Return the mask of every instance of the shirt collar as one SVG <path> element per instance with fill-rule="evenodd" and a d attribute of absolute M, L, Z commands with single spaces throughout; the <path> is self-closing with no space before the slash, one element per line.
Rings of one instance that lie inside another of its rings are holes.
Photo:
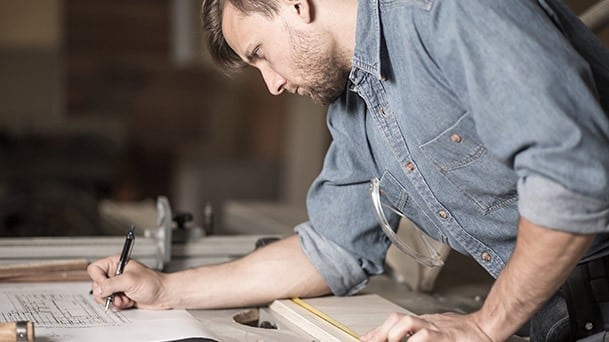
<path fill-rule="evenodd" d="M 382 56 L 384 52 L 382 49 L 382 31 L 380 23 L 379 0 L 360 0 L 358 2 L 355 43 L 353 59 L 353 68 L 350 75 L 351 82 L 358 83 L 359 78 L 357 68 L 371 74 L 379 79 L 384 79 L 383 73 Z"/>

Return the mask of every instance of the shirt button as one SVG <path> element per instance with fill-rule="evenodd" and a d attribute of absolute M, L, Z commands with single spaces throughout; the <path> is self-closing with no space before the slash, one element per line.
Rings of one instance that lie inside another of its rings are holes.
<path fill-rule="evenodd" d="M 462 137 L 458 134 L 452 134 L 450 138 L 453 142 L 458 143 L 460 143 L 462 141 Z"/>
<path fill-rule="evenodd" d="M 405 164 L 405 168 L 409 171 L 413 171 L 415 168 L 415 167 L 414 163 L 410 162 L 408 162 Z"/>
<path fill-rule="evenodd" d="M 448 215 L 446 211 L 442 210 L 441 209 L 438 213 L 439 216 L 443 219 L 447 219 L 448 217 Z"/>
<path fill-rule="evenodd" d="M 484 251 L 481 255 L 481 259 L 486 262 L 490 262 L 492 259 L 491 255 L 489 254 L 491 253 Z"/>

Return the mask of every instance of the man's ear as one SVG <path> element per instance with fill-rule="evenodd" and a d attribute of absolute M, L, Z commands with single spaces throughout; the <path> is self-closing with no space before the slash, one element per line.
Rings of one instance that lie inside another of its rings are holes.
<path fill-rule="evenodd" d="M 290 7 L 290 11 L 295 15 L 299 17 L 304 23 L 311 23 L 314 19 L 314 13 L 313 9 L 314 9 L 313 5 L 312 0 L 282 0 L 286 5 Z"/>

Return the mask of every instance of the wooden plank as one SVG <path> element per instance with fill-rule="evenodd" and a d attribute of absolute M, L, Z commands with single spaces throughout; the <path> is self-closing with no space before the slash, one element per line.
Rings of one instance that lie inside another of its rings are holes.
<path fill-rule="evenodd" d="M 305 301 L 319 311 L 336 320 L 360 336 L 365 333 L 382 324 L 389 315 L 394 312 L 414 314 L 376 294 L 367 294 L 348 297 L 336 297 L 332 296 L 307 299 Z M 297 326 L 301 327 L 314 338 L 324 341 L 352 341 L 356 339 L 299 305 L 290 300 L 275 301 L 269 306 L 270 310 L 285 318 Z"/>
<path fill-rule="evenodd" d="M 89 262 L 85 259 L 74 259 L 72 260 L 52 260 L 40 262 L 20 263 L 16 264 L 0 265 L 0 280 L 11 278 L 36 275 L 42 273 L 64 272 L 69 271 L 86 271 Z"/>
<path fill-rule="evenodd" d="M 38 274 L 24 275 L 12 277 L 4 278 L 0 279 L 0 282 L 44 282 L 67 281 L 87 281 L 91 279 L 86 270 L 74 270 L 72 271 L 65 271 L 47 272 L 43 272 Z"/>

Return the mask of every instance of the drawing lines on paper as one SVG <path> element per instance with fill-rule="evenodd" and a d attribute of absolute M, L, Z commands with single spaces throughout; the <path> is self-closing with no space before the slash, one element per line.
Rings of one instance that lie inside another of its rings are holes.
<path fill-rule="evenodd" d="M 52 328 L 71 328 L 113 326 L 120 325 L 130 322 L 119 312 L 112 312 L 104 313 L 99 304 L 95 303 L 91 298 L 84 294 L 61 293 L 29 292 L 16 291 L 12 292 L 4 292 L 8 300 L 12 305 L 12 308 L 7 309 L 1 309 L 0 316 L 3 321 L 31 321 L 35 323 L 37 327 Z"/>

